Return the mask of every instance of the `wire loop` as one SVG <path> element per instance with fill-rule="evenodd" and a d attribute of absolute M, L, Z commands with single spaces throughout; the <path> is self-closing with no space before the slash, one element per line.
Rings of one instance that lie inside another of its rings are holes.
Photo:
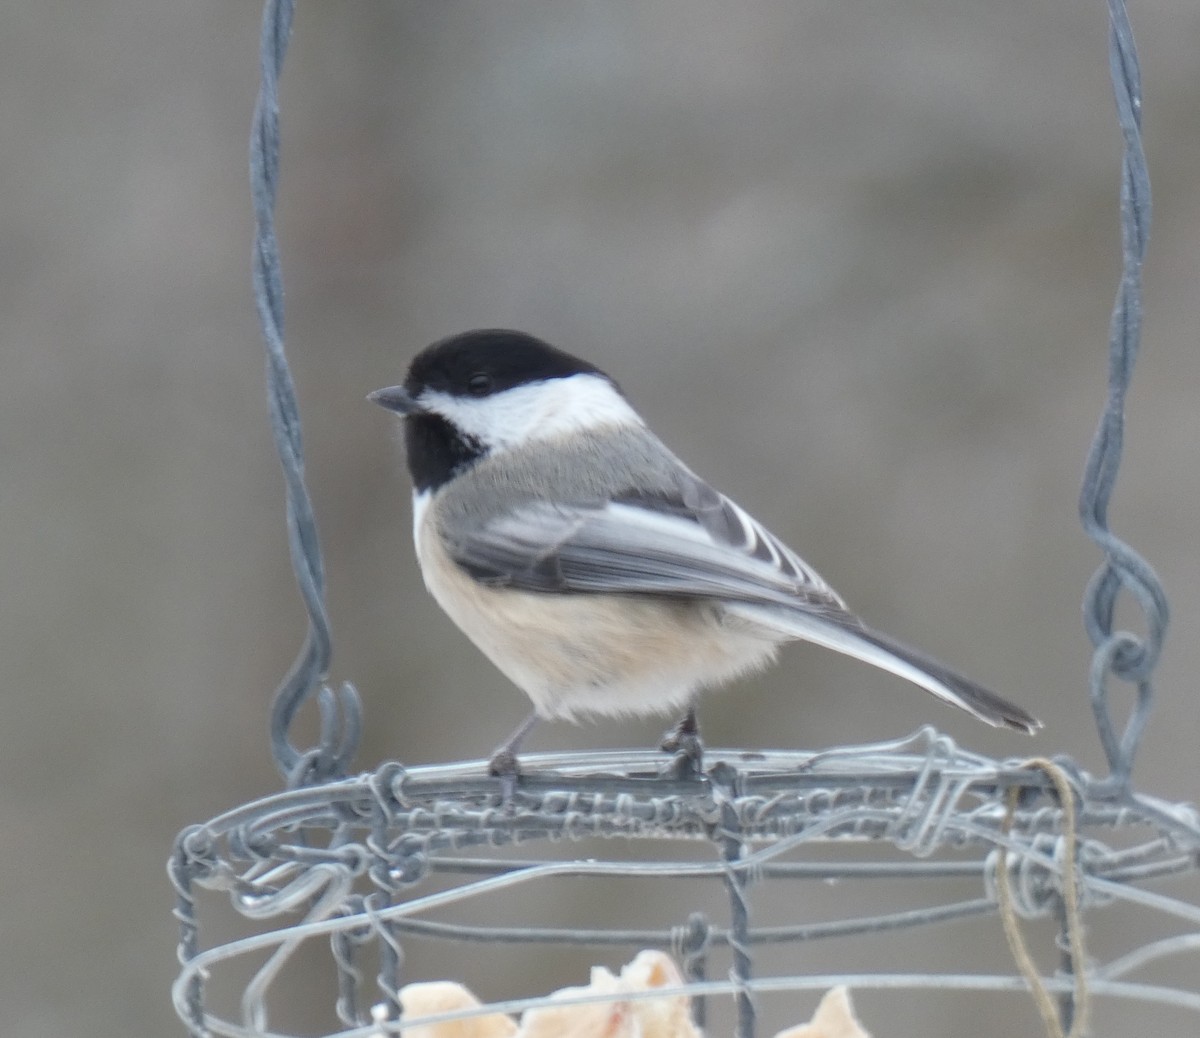
<path fill-rule="evenodd" d="M 1153 703 L 1153 687 L 1149 679 L 1136 680 L 1137 695 L 1122 735 L 1118 738 L 1111 714 L 1107 679 L 1109 674 L 1118 675 L 1118 667 L 1113 663 L 1123 651 L 1141 644 L 1136 637 L 1126 632 L 1117 632 L 1097 647 L 1093 657 L 1090 676 L 1090 700 L 1102 746 L 1109 764 L 1113 788 L 1122 792 L 1129 787 L 1134 756 L 1148 722 Z"/>

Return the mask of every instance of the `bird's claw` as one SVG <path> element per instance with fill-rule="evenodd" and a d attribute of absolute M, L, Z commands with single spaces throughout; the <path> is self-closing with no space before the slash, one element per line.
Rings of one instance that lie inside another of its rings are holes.
<path fill-rule="evenodd" d="M 680 721 L 665 732 L 660 743 L 660 750 L 674 755 L 670 766 L 677 778 L 695 778 L 703 772 L 703 745 L 694 709 L 689 711 Z"/>
<path fill-rule="evenodd" d="M 502 805 L 506 807 L 511 805 L 515 796 L 517 781 L 520 774 L 520 766 L 515 752 L 508 745 L 498 749 L 488 761 L 488 773 L 499 780 Z"/>

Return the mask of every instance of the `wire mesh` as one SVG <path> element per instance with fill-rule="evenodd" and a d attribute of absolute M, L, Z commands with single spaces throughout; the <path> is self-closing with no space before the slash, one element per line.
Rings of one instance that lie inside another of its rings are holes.
<path fill-rule="evenodd" d="M 964 972 L 753 975 L 752 960 L 761 948 L 869 934 L 924 930 L 947 922 L 995 917 L 1006 886 L 1016 917 L 1061 919 L 1066 870 L 1078 879 L 1078 901 L 1062 928 L 1079 927 L 1081 913 L 1123 901 L 1198 929 L 1093 957 L 1085 969 L 1087 996 L 1118 995 L 1200 1012 L 1200 994 L 1129 977 L 1165 957 L 1200 951 L 1200 908 L 1150 888 L 1195 867 L 1200 850 L 1200 816 L 1191 808 L 1135 794 L 1113 798 L 1110 782 L 1064 767 L 1075 821 L 1064 825 L 1064 803 L 1044 769 L 975 755 L 928 728 L 905 740 L 818 753 L 709 750 L 710 764 L 701 775 L 680 778 L 661 752 L 537 755 L 511 804 L 480 762 L 407 769 L 391 763 L 372 774 L 284 792 L 230 812 L 182 834 L 172 864 L 181 922 L 194 928 L 197 887 L 226 891 L 238 912 L 253 920 L 280 919 L 284 924 L 201 952 L 193 947 L 175 986 L 175 1004 L 196 1035 L 269 1035 L 267 997 L 287 998 L 289 964 L 306 941 L 327 945 L 327 964 L 337 975 L 339 1038 L 386 1027 L 369 1010 L 382 1004 L 397 1022 L 404 947 L 421 941 L 468 942 L 486 964 L 486 944 L 668 950 L 678 957 L 696 995 L 731 994 L 737 1006 L 737 1034 L 753 1035 L 756 1000 L 764 995 L 848 983 L 861 987 L 1024 991 L 1023 976 Z M 597 908 L 599 919 L 564 927 L 486 923 L 487 904 L 527 886 L 537 890 L 561 879 L 617 877 L 643 887 L 684 881 L 725 891 L 724 919 L 692 912 L 668 925 L 613 925 L 611 906 Z M 805 920 L 804 884 L 816 880 L 860 881 L 897 877 L 919 888 L 917 907 L 817 922 Z M 254 970 L 240 1021 L 219 1018 L 204 1007 L 203 985 L 265 957 Z M 555 858 L 549 845 L 586 843 L 599 836 L 617 848 L 609 857 Z M 794 919 L 774 908 L 765 925 L 752 906 L 772 888 L 782 888 Z M 1046 985 L 1074 1001 L 1074 979 L 1062 970 Z M 722 954 L 729 965 L 729 981 L 701 980 Z M 368 944 L 375 947 L 376 974 L 368 981 L 358 962 Z M 887 843 L 905 853 L 896 859 L 852 853 Z M 690 861 L 679 851 L 678 839 L 702 843 L 709 851 Z M 840 857 L 813 858 L 817 845 L 832 845 Z M 539 1002 L 528 998 L 498 1007 L 517 1011 Z M 1007 790 L 1020 792 L 1011 814 L 1004 803 Z M 626 853 L 633 841 L 646 844 L 638 858 Z"/>
<path fill-rule="evenodd" d="M 481 761 L 409 769 L 391 762 L 373 772 L 346 778 L 361 732 L 361 704 L 349 684 L 335 693 L 326 685 L 332 653 L 319 542 L 305 482 L 299 417 L 283 345 L 282 281 L 273 225 L 279 168 L 278 81 L 292 24 L 291 0 L 267 0 L 262 26 L 261 86 L 252 130 L 250 172 L 256 219 L 252 280 L 264 334 L 271 422 L 285 475 L 289 543 L 310 625 L 300 655 L 275 695 L 270 746 L 288 788 L 181 832 L 169 865 L 181 934 L 174 1004 L 192 1035 L 273 1036 L 270 1011 L 287 1002 L 305 957 L 315 948 L 337 984 L 331 1020 L 305 1033 L 363 1037 L 399 1031 L 406 951 L 423 942 L 467 943 L 479 968 L 481 945 L 664 949 L 679 959 L 696 1022 L 705 1023 L 713 996 L 725 996 L 738 1036 L 753 1038 L 760 1001 L 775 994 L 833 987 L 1034 992 L 1049 1033 L 1085 1033 L 1089 999 L 1113 995 L 1200 1013 L 1200 987 L 1135 978 L 1173 958 L 1200 953 L 1200 907 L 1152 888 L 1200 866 L 1200 816 L 1193 808 L 1137 793 L 1130 775 L 1153 701 L 1152 677 L 1167 626 L 1168 602 L 1154 571 L 1107 524 L 1124 434 L 1124 400 L 1140 343 L 1141 271 L 1150 224 L 1150 188 L 1142 146 L 1140 71 L 1124 3 L 1109 0 L 1109 59 L 1124 147 L 1121 190 L 1122 272 L 1110 333 L 1108 398 L 1086 465 L 1079 507 L 1083 526 L 1105 555 L 1084 596 L 1085 627 L 1094 647 L 1089 696 L 1110 773 L 1091 776 L 1068 759 L 998 762 L 970 752 L 928 728 L 898 742 L 811 752 L 708 750 L 704 769 L 688 772 L 660 753 L 632 751 L 531 756 L 511 801 Z M 999 915 L 1018 967 L 1015 972 L 896 972 L 894 955 L 869 972 L 763 970 L 765 951 L 867 935 L 918 933 L 955 919 L 993 926 Z M 483 907 L 564 879 L 686 884 L 706 910 L 628 926 L 606 918 L 554 926 L 488 921 Z M 916 906 L 820 921 L 805 917 L 804 884 L 819 880 L 859 883 L 886 877 L 921 891 Z M 1124 903 L 1185 928 L 1114 949 L 1083 948 L 1083 914 Z M 245 931 L 201 949 L 200 911 L 203 890 L 224 891 Z M 1054 919 L 1061 956 L 1054 974 L 1045 978 L 1024 949 L 1018 920 Z M 314 697 L 322 720 L 316 745 L 297 749 L 288 733 L 301 707 Z M 405 1027 L 539 1005 L 535 996 L 404 1022 Z M 1120 592 L 1132 597 L 1144 618 L 1145 638 L 1113 627 Z M 1111 716 L 1109 684 L 1134 685 L 1136 698 L 1122 733 Z M 597 838 L 618 852 L 601 858 L 577 854 Z M 728 970 L 728 980 L 709 980 L 718 961 Z"/>

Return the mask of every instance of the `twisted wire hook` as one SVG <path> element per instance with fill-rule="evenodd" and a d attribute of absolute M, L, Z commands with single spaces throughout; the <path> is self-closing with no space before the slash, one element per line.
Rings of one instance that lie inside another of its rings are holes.
<path fill-rule="evenodd" d="M 353 686 L 344 683 L 336 695 L 326 685 L 332 654 L 331 634 L 325 602 L 325 575 L 312 504 L 305 485 L 301 427 L 294 386 L 283 345 L 283 286 L 274 221 L 278 182 L 280 148 L 278 82 L 292 26 L 294 0 L 267 0 L 264 9 L 260 50 L 261 83 L 255 108 L 250 143 L 250 180 L 256 227 L 252 267 L 254 296 L 263 333 L 271 427 L 285 478 L 289 545 L 294 572 L 308 615 L 307 634 L 300 652 L 274 695 L 270 726 L 271 750 L 278 767 L 290 785 L 297 786 L 345 775 L 361 738 L 361 706 Z M 320 714 L 320 735 L 316 747 L 301 752 L 290 742 L 289 731 L 297 712 L 315 693 Z"/>
<path fill-rule="evenodd" d="M 1164 589 L 1149 563 L 1108 528 L 1108 506 L 1116 480 L 1123 446 L 1125 398 L 1140 345 L 1142 316 L 1142 268 L 1151 221 L 1151 190 L 1141 135 L 1141 77 L 1133 35 L 1123 0 L 1109 0 L 1109 65 L 1124 144 L 1120 202 L 1122 241 L 1122 273 L 1110 325 L 1108 399 L 1087 457 L 1079 504 L 1081 521 L 1087 534 L 1105 552 L 1105 560 L 1090 582 L 1084 596 L 1084 624 L 1095 651 L 1090 681 L 1092 707 L 1115 785 L 1127 789 L 1133 759 L 1152 704 L 1151 674 L 1159 658 L 1168 622 L 1169 608 Z M 1117 739 L 1112 721 L 1105 681 L 1108 674 L 1138 686 L 1138 694 L 1123 736 Z M 1140 608 L 1148 631 L 1144 639 L 1113 629 L 1116 599 L 1121 589 L 1132 593 Z"/>

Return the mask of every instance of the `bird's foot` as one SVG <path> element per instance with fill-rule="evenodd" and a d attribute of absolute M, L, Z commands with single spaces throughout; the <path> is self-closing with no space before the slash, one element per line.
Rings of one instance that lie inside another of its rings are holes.
<path fill-rule="evenodd" d="M 515 796 L 517 781 L 520 774 L 520 767 L 516 753 L 506 744 L 495 751 L 488 762 L 488 774 L 499 780 L 501 800 L 502 805 L 506 807 L 511 805 Z"/>
<path fill-rule="evenodd" d="M 703 773 L 703 745 L 694 707 L 677 723 L 665 732 L 659 746 L 663 751 L 674 755 L 670 766 L 677 778 L 694 778 Z"/>
<path fill-rule="evenodd" d="M 536 724 L 538 716 L 534 711 L 521 724 L 505 742 L 495 750 L 488 762 L 488 774 L 499 779 L 502 805 L 508 808 L 513 804 L 520 768 L 517 754 L 524 739 Z"/>

